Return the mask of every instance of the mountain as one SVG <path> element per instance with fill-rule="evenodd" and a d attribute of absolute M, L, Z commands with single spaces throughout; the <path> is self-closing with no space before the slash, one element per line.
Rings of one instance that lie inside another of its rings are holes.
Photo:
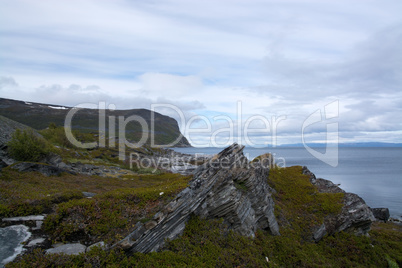
<path fill-rule="evenodd" d="M 123 131 L 127 139 L 132 142 L 137 142 L 141 139 L 143 135 L 147 135 L 146 144 L 150 144 L 153 138 L 155 145 L 172 145 L 176 147 L 189 147 L 191 146 L 187 140 L 180 132 L 177 121 L 170 117 L 145 109 L 115 110 L 113 111 L 107 110 L 90 109 L 86 108 L 75 111 L 72 121 L 72 129 L 84 132 L 99 132 L 100 113 L 105 112 L 105 126 L 106 136 L 114 136 L 108 134 L 111 129 L 115 137 L 119 136 L 119 130 Z M 47 128 L 51 122 L 59 126 L 64 126 L 65 120 L 68 113 L 73 107 L 29 102 L 0 98 L 0 114 L 6 117 L 31 127 L 38 130 Z M 127 123 L 123 129 L 122 122 L 131 116 L 135 116 L 144 122 L 144 129 L 139 123 L 134 120 Z M 109 124 L 109 118 L 114 118 L 114 123 Z M 122 130 L 118 127 L 122 125 Z"/>

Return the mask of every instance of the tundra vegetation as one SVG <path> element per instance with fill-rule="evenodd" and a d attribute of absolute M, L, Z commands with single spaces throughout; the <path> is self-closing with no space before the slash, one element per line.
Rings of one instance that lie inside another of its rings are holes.
<path fill-rule="evenodd" d="M 302 175 L 302 167 L 297 166 L 285 168 L 273 167 L 267 179 L 269 185 L 277 191 L 273 196 L 275 203 L 275 211 L 280 227 L 281 236 L 272 236 L 268 232 L 259 230 L 254 239 L 242 236 L 228 229 L 221 219 L 206 220 L 193 216 L 187 224 L 183 234 L 179 238 L 167 242 L 162 251 L 147 254 L 137 253 L 130 255 L 119 249 L 106 250 L 96 247 L 85 253 L 72 256 L 56 254 L 47 254 L 41 249 L 35 249 L 18 258 L 6 267 L 166 267 L 170 266 L 189 267 L 360 267 L 399 267 L 402 263 L 402 231 L 400 226 L 390 223 L 374 223 L 368 236 L 357 236 L 344 232 L 326 237 L 319 242 L 314 242 L 308 234 L 311 227 L 321 223 L 326 216 L 338 213 L 342 207 L 343 194 L 320 193 L 309 181 L 308 175 Z M 80 241 L 87 245 L 100 241 L 112 244 L 128 235 L 137 221 L 146 222 L 178 193 L 186 187 L 191 177 L 159 171 L 152 173 L 137 166 L 128 174 L 117 177 L 109 177 L 78 175 L 63 173 L 59 176 L 48 177 L 36 172 L 19 172 L 10 167 L 2 168 L 0 179 L 0 217 L 21 216 L 43 213 L 49 214 L 41 230 L 54 242 Z M 116 166 L 127 168 L 127 163 L 122 163 L 117 160 L 116 148 L 99 148 L 91 150 L 73 148 L 64 143 L 61 129 L 54 127 L 41 132 L 44 139 L 36 139 L 34 134 L 19 132 L 13 140 L 17 149 L 26 140 L 19 138 L 27 134 L 34 144 L 48 144 L 43 147 L 50 151 L 56 150 L 65 162 L 78 162 Z M 97 138 L 95 134 L 77 134 L 83 142 Z M 152 148 L 144 147 L 137 150 L 150 154 L 154 152 Z M 82 192 L 89 192 L 97 194 L 92 198 L 86 198 Z M 242 189 L 246 186 L 240 184 L 235 186 Z"/>

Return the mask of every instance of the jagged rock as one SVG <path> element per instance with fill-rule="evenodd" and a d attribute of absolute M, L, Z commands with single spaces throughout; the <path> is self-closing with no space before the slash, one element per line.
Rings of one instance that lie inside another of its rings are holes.
<path fill-rule="evenodd" d="M 327 234 L 332 234 L 343 231 L 351 232 L 357 235 L 363 235 L 367 234 L 371 227 L 372 222 L 375 220 L 374 216 L 371 210 L 367 205 L 364 200 L 354 193 L 347 193 L 336 185 L 330 181 L 318 178 L 306 167 L 303 167 L 303 173 L 309 176 L 311 183 L 317 187 L 319 192 L 324 193 L 344 193 L 343 206 L 341 213 L 337 215 L 328 216 L 324 219 L 324 223 L 320 227 L 313 230 L 313 236 L 315 241 L 319 241 Z"/>
<path fill-rule="evenodd" d="M 46 176 L 59 176 L 64 170 L 61 169 L 57 167 L 45 164 L 40 163 L 24 162 L 20 162 L 10 167 L 13 169 L 23 172 L 37 171 L 41 173 Z"/>
<path fill-rule="evenodd" d="M 67 255 L 77 255 L 81 253 L 85 253 L 87 247 L 79 243 L 73 243 L 71 244 L 67 244 L 59 246 L 55 248 L 51 248 L 47 250 L 46 249 L 46 254 L 58 254 L 63 253 Z"/>
<path fill-rule="evenodd" d="M 165 239 L 173 239 L 183 232 L 186 223 L 192 214 L 205 218 L 223 218 L 229 228 L 244 235 L 254 237 L 255 231 L 259 228 L 268 230 L 275 235 L 279 235 L 279 228 L 274 213 L 274 204 L 271 194 L 273 190 L 267 183 L 269 168 L 261 166 L 260 163 L 250 163 L 243 154 L 244 147 L 235 143 L 221 152 L 215 157 L 197 169 L 189 186 L 176 196 L 162 211 L 158 212 L 150 222 L 146 224 L 138 223 L 133 233 L 132 233 L 113 247 L 119 246 L 132 252 L 148 252 L 155 251 L 162 247 Z"/>
<path fill-rule="evenodd" d="M 389 209 L 387 208 L 371 208 L 371 210 L 373 214 L 376 219 L 376 220 L 381 221 L 387 222 L 390 217 Z"/>

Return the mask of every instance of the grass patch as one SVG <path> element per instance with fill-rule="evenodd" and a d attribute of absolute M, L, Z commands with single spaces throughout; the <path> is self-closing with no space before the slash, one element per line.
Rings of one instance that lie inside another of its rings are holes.
<path fill-rule="evenodd" d="M 149 218 L 160 209 L 179 192 L 187 186 L 190 177 L 167 173 L 158 175 L 129 176 L 125 179 L 97 178 L 95 182 L 89 179 L 85 185 L 85 190 L 99 193 L 94 198 L 73 200 L 59 204 L 55 212 L 47 217 L 44 223 L 44 228 L 54 241 L 63 241 L 80 240 L 86 243 L 91 243 L 103 240 L 109 243 L 114 243 L 126 236 L 134 226 L 137 221 L 145 218 Z"/>
<path fill-rule="evenodd" d="M 72 199 L 83 198 L 82 192 L 92 192 L 97 194 L 101 194 L 121 189 L 123 190 L 135 188 L 152 187 L 156 191 L 164 191 L 172 185 L 178 189 L 183 188 L 186 184 L 189 178 L 177 174 L 143 175 L 129 175 L 122 179 L 116 178 L 107 178 L 96 176 L 77 175 L 65 174 L 55 177 L 47 177 L 37 172 L 19 172 L 10 168 L 4 168 L 0 175 L 0 217 L 21 216 L 45 212 L 52 208 L 53 204 L 65 202 Z"/>
<path fill-rule="evenodd" d="M 343 193 L 319 193 L 316 187 L 311 184 L 307 175 L 302 175 L 302 166 L 296 166 L 285 168 L 275 168 L 271 169 L 268 182 L 276 191 L 274 198 L 276 206 L 278 219 L 281 226 L 290 226 L 290 230 L 296 233 L 294 234 L 308 239 L 308 236 L 311 235 L 311 228 L 322 224 L 326 216 L 339 213 L 343 206 Z"/>

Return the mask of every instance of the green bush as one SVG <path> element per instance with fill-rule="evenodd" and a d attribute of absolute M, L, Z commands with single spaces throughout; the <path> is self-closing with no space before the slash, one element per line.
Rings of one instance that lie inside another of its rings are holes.
<path fill-rule="evenodd" d="M 72 149 L 76 148 L 69 140 L 66 135 L 66 130 L 65 128 L 61 126 L 57 126 L 53 123 L 50 123 L 48 128 L 40 131 L 40 133 L 46 140 L 55 145 L 62 146 L 60 147 Z M 72 135 L 73 133 L 74 138 L 81 142 L 93 142 L 97 141 L 97 139 L 95 135 L 91 133 L 86 133 L 75 130 L 72 130 Z"/>
<path fill-rule="evenodd" d="M 51 152 L 51 146 L 48 142 L 38 135 L 34 133 L 32 129 L 26 129 L 22 131 L 18 128 L 14 133 L 11 139 L 8 144 L 8 149 L 10 156 L 17 160 L 22 161 L 31 161 L 36 162 L 40 160 Z"/>

